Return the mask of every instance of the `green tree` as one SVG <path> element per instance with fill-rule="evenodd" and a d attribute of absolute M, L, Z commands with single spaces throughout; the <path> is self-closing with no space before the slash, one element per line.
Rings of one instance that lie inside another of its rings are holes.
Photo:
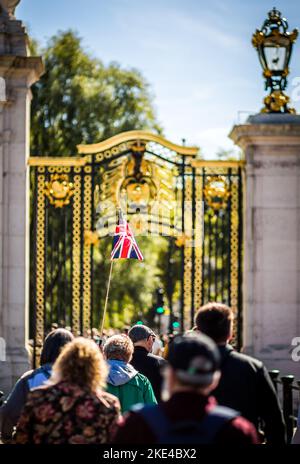
<path fill-rule="evenodd" d="M 148 84 L 140 72 L 134 69 L 122 69 L 118 63 L 112 63 L 106 66 L 98 59 L 91 56 L 83 49 L 82 40 L 76 33 L 71 31 L 61 32 L 51 38 L 46 49 L 41 51 L 44 58 L 45 72 L 38 83 L 33 86 L 31 154 L 35 156 L 67 156 L 76 154 L 76 145 L 83 143 L 95 143 L 121 132 L 136 129 L 147 129 L 158 132 L 162 130 L 156 120 Z M 33 43 L 31 49 L 38 50 L 37 44 Z"/>

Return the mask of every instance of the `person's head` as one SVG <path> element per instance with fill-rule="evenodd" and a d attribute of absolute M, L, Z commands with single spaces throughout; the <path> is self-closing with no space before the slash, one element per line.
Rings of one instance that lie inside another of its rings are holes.
<path fill-rule="evenodd" d="M 219 351 L 215 343 L 208 337 L 203 334 L 196 333 L 176 337 L 170 345 L 167 357 L 168 365 L 165 372 L 165 384 L 169 395 L 179 391 L 191 391 L 199 393 L 206 396 L 217 387 L 220 377 L 220 356 Z"/>
<path fill-rule="evenodd" d="M 45 339 L 42 350 L 40 360 L 40 365 L 50 364 L 54 363 L 58 357 L 62 349 L 67 343 L 71 342 L 74 338 L 73 334 L 69 331 L 61 328 L 62 329 L 58 329 L 51 331 Z"/>
<path fill-rule="evenodd" d="M 123 361 L 127 363 L 131 361 L 134 349 L 133 343 L 129 337 L 123 334 L 121 335 L 115 335 L 107 339 L 107 340 L 104 346 L 104 355 L 107 360 L 116 360 Z"/>
<path fill-rule="evenodd" d="M 217 303 L 209 303 L 198 310 L 195 317 L 195 323 L 197 330 L 213 339 L 218 345 L 225 345 L 232 337 L 233 316 L 233 312 L 230 307 L 223 304 Z"/>
<path fill-rule="evenodd" d="M 102 354 L 96 344 L 91 340 L 80 337 L 75 339 L 70 343 L 64 347 L 53 367 L 53 373 L 50 382 L 55 383 L 63 381 L 67 382 L 73 385 L 77 385 L 90 391 L 96 392 L 101 388 L 105 386 L 108 373 L 108 369 Z"/>
<path fill-rule="evenodd" d="M 144 347 L 147 351 L 151 353 L 152 351 L 154 341 L 156 337 L 155 333 L 148 327 L 144 325 L 134 325 L 129 331 L 128 335 L 132 341 L 134 345 L 135 346 L 139 346 Z"/>

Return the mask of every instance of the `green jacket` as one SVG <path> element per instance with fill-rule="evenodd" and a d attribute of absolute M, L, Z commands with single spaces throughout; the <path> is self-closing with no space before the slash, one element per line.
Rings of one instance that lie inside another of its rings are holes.
<path fill-rule="evenodd" d="M 116 396 L 120 400 L 122 414 L 131 409 L 135 404 L 157 404 L 157 402 L 150 382 L 147 377 L 139 373 L 129 364 L 115 360 L 109 360 L 108 362 L 110 370 L 107 382 L 107 392 L 108 392 Z"/>

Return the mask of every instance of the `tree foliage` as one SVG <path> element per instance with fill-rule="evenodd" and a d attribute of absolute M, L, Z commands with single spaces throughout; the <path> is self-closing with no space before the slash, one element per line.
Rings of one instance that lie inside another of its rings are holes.
<path fill-rule="evenodd" d="M 91 56 L 84 50 L 81 38 L 71 30 L 66 32 L 61 32 L 51 38 L 46 49 L 42 51 L 45 67 L 45 72 L 38 83 L 33 86 L 31 153 L 35 156 L 66 156 L 76 154 L 76 146 L 81 143 L 95 143 L 121 132 L 136 129 L 147 129 L 158 132 L 162 130 L 156 120 L 152 99 L 148 84 L 140 72 L 134 69 L 122 69 L 118 63 L 112 63 L 106 66 L 98 59 Z M 33 48 L 37 50 L 37 45 L 33 43 Z"/>

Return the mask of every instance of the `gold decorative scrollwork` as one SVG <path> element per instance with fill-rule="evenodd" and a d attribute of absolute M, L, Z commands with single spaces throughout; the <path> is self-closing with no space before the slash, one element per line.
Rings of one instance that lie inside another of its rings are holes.
<path fill-rule="evenodd" d="M 240 190 L 239 167 L 242 163 L 232 161 L 220 162 L 185 158 L 185 189 L 182 188 L 182 178 L 179 170 L 182 154 L 188 155 L 194 149 L 182 147 L 182 153 L 174 151 L 176 146 L 162 145 L 159 152 L 160 140 L 154 137 L 127 140 L 125 136 L 114 146 L 108 144 L 93 147 L 90 155 L 88 146 L 82 150 L 89 155 L 77 160 L 67 159 L 65 166 L 62 161 L 58 166 L 56 160 L 49 163 L 32 159 L 31 163 L 37 175 L 36 290 L 36 326 L 35 343 L 38 348 L 43 344 L 46 304 L 44 300 L 45 286 L 45 257 L 47 238 L 45 210 L 48 200 L 59 209 L 70 203 L 70 207 L 65 210 L 72 219 L 72 245 L 68 259 L 71 263 L 72 327 L 75 333 L 85 332 L 91 328 L 92 292 L 91 280 L 93 246 L 97 245 L 99 238 L 104 235 L 104 230 L 115 230 L 115 211 L 111 209 L 120 199 L 119 194 L 123 188 L 134 205 L 146 206 L 131 212 L 130 221 L 136 234 L 147 233 L 177 237 L 176 245 L 183 247 L 184 262 L 183 277 L 183 305 L 184 325 L 186 329 L 192 326 L 191 314 L 198 309 L 209 294 L 230 303 L 236 315 L 239 303 L 240 215 Z M 218 261 L 216 266 L 222 273 L 222 292 L 207 292 L 207 287 L 217 274 L 207 272 L 207 258 Z M 205 209 L 207 217 L 214 226 L 211 233 L 216 234 L 218 223 L 223 228 L 218 236 L 219 246 L 208 250 L 206 239 L 210 229 L 204 226 L 204 200 L 209 207 Z M 182 200 L 184 200 L 184 224 L 183 228 Z M 96 169 L 89 165 L 92 159 L 96 164 Z M 212 209 L 218 213 L 212 218 Z M 97 215 L 105 219 L 102 224 Z M 226 240 L 220 244 L 226 234 Z M 235 322 L 235 338 L 237 327 Z M 69 228 L 69 218 L 66 223 Z"/>
<path fill-rule="evenodd" d="M 99 242 L 99 236 L 98 232 L 95 232 L 91 230 L 85 230 L 84 237 L 84 242 L 86 246 L 97 245 Z"/>
<path fill-rule="evenodd" d="M 74 175 L 74 187 L 73 210 L 73 233 L 72 256 L 72 303 L 72 327 L 75 334 L 80 334 L 80 292 L 81 276 L 80 269 L 81 247 L 81 187 L 81 175 Z"/>
<path fill-rule="evenodd" d="M 208 176 L 207 183 L 204 189 L 204 193 L 207 204 L 215 211 L 217 211 L 221 209 L 226 208 L 228 200 L 230 196 L 230 193 L 225 177 L 219 175 L 217 176 Z"/>
<path fill-rule="evenodd" d="M 271 94 L 266 96 L 264 100 L 265 107 L 261 110 L 262 113 L 277 112 L 279 112 L 290 103 L 290 97 L 280 90 L 274 90 Z M 295 114 L 297 111 L 293 108 L 288 108 L 288 113 Z"/>
<path fill-rule="evenodd" d="M 114 148 L 106 149 L 105 151 L 97 153 L 95 157 L 96 162 L 101 162 L 105 159 L 108 160 L 119 154 L 130 150 L 131 148 L 131 144 L 127 142 L 125 142 L 118 145 L 113 147 Z"/>
<path fill-rule="evenodd" d="M 91 303 L 92 299 L 91 290 L 91 246 L 88 245 L 86 240 L 89 235 L 90 240 L 95 240 L 95 233 L 91 231 L 92 227 L 92 178 L 90 174 L 88 176 L 86 173 L 84 180 L 84 207 L 83 218 L 85 234 L 85 244 L 83 252 L 83 328 L 85 332 L 91 329 Z"/>
<path fill-rule="evenodd" d="M 45 274 L 44 270 L 45 264 L 45 199 L 44 195 L 45 183 L 45 174 L 39 174 L 37 184 L 37 204 L 36 243 L 36 303 L 35 326 L 35 344 L 36 348 L 35 353 L 35 365 L 39 365 L 39 356 L 44 340 L 44 324 L 45 302 L 44 296 L 45 286 Z"/>
<path fill-rule="evenodd" d="M 151 201 L 157 197 L 157 182 L 155 177 L 153 174 L 153 168 L 152 163 L 143 158 L 142 153 L 137 151 L 137 147 L 135 147 L 134 152 L 128 160 L 124 167 L 123 177 L 118 197 L 118 201 L 125 197 L 129 211 L 133 207 L 134 212 L 137 207 L 143 208 L 148 207 Z"/>
<path fill-rule="evenodd" d="M 231 292 L 230 296 L 231 300 L 231 307 L 233 311 L 235 316 L 234 320 L 233 335 L 234 342 L 236 343 L 237 339 L 237 317 L 239 308 L 238 307 L 238 301 L 239 279 L 238 280 L 239 262 L 238 250 L 239 244 L 239 216 L 238 212 L 239 202 L 238 188 L 237 179 L 234 179 L 232 183 L 231 190 L 231 227 L 230 248 L 231 252 L 230 273 L 230 284 Z"/>
<path fill-rule="evenodd" d="M 203 226 L 204 222 L 203 199 L 203 180 L 202 176 L 196 176 L 196 184 L 195 188 L 196 190 L 195 227 L 195 260 L 194 265 L 195 273 L 194 296 L 194 310 L 197 311 L 200 307 L 202 303 L 202 293 L 203 277 L 202 266 L 203 244 L 203 232 L 204 234 Z M 197 169 L 196 172 L 197 175 Z"/>
<path fill-rule="evenodd" d="M 180 236 L 179 234 L 175 242 L 176 246 L 180 248 L 184 246 L 190 241 L 191 237 L 186 234 L 181 234 Z"/>
<path fill-rule="evenodd" d="M 139 140 L 135 140 L 131 145 L 131 151 L 134 153 L 144 153 L 146 150 L 146 142 L 142 142 Z"/>
<path fill-rule="evenodd" d="M 52 174 L 49 181 L 45 183 L 45 187 L 44 192 L 47 197 L 52 205 L 53 205 L 57 208 L 61 208 L 69 204 L 71 198 L 74 194 L 74 187 L 73 183 L 69 182 L 69 176 L 66 174 L 59 174 L 58 172 L 64 172 L 62 168 L 52 168 L 52 172 L 57 172 L 57 174 Z"/>
<path fill-rule="evenodd" d="M 100 143 L 87 145 L 78 145 L 77 149 L 80 154 L 99 154 L 104 152 L 104 157 L 110 158 L 112 154 L 117 154 L 118 147 L 121 147 L 125 145 L 128 147 L 132 141 L 150 142 L 154 142 L 175 152 L 182 155 L 196 156 L 199 151 L 199 147 L 194 147 L 180 146 L 170 142 L 159 135 L 142 130 L 125 131 Z M 123 147 L 120 151 L 124 151 Z"/>
<path fill-rule="evenodd" d="M 192 258 L 192 244 L 191 242 L 193 234 L 192 225 L 192 180 L 190 176 L 185 179 L 185 202 L 184 207 L 185 211 L 184 226 L 184 235 L 191 238 L 188 242 L 186 239 L 184 246 L 184 327 L 190 329 L 192 326 L 191 316 L 192 302 L 192 265 L 193 267 Z"/>

